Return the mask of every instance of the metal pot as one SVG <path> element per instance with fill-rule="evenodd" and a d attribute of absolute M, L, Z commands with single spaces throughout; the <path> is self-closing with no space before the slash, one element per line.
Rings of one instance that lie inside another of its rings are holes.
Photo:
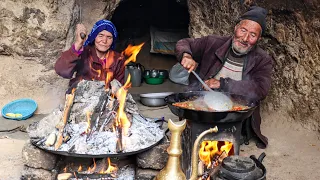
<path fill-rule="evenodd" d="M 143 105 L 151 107 L 156 107 L 163 106 L 167 104 L 165 100 L 165 97 L 170 95 L 174 93 L 172 92 L 164 92 L 160 93 L 152 93 L 140 94 L 140 100 Z"/>
<path fill-rule="evenodd" d="M 217 175 L 217 178 L 212 178 L 215 180 L 235 180 L 239 179 L 258 180 L 265 180 L 266 178 L 266 169 L 262 162 L 266 154 L 263 152 L 259 157 L 258 159 L 253 155 L 249 157 L 239 156 L 229 156 L 224 159 Z"/>
<path fill-rule="evenodd" d="M 155 78 L 159 77 L 159 71 L 160 70 L 152 69 L 150 73 L 150 77 Z"/>

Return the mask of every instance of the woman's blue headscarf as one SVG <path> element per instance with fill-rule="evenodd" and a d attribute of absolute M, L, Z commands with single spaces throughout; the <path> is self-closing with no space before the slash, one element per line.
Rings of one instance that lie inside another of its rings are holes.
<path fill-rule="evenodd" d="M 96 37 L 101 31 L 105 30 L 109 32 L 113 35 L 113 41 L 111 46 L 110 49 L 114 49 L 115 48 L 115 44 L 117 37 L 117 32 L 116 28 L 112 22 L 108 20 L 100 20 L 96 22 L 93 27 L 90 34 L 89 34 L 87 39 L 84 45 L 84 46 L 91 45 L 94 43 Z"/>

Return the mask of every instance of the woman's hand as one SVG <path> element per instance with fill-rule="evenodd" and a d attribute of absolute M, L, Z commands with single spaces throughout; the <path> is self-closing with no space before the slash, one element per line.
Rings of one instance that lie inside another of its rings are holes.
<path fill-rule="evenodd" d="M 75 34 L 76 38 L 75 36 L 75 41 L 74 46 L 75 44 L 75 50 L 79 51 L 82 47 L 86 39 L 84 37 L 82 40 L 81 33 L 86 34 L 87 34 L 87 30 L 83 24 L 77 24 Z"/>
<path fill-rule="evenodd" d="M 186 53 L 183 53 L 183 58 L 182 56 L 181 64 L 184 68 L 188 70 L 189 73 L 195 69 L 196 69 L 197 65 L 197 64 L 190 54 Z"/>
<path fill-rule="evenodd" d="M 220 88 L 220 81 L 213 78 L 206 80 L 205 82 L 209 87 L 213 89 L 217 89 Z"/>

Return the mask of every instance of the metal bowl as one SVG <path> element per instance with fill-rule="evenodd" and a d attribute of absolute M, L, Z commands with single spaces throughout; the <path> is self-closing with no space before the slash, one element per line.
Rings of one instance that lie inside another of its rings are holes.
<path fill-rule="evenodd" d="M 140 94 L 140 100 L 143 105 L 151 107 L 156 107 L 163 106 L 167 104 L 165 100 L 165 97 L 170 95 L 174 93 L 172 92 L 165 92 L 161 93 L 152 93 Z"/>

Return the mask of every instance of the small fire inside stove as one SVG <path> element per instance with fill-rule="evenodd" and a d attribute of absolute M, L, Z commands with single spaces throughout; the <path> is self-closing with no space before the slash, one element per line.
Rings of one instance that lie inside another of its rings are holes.
<path fill-rule="evenodd" d="M 231 142 L 225 141 L 212 141 L 206 140 L 201 142 L 199 150 L 199 156 L 198 175 L 200 176 L 199 180 L 210 180 L 210 176 L 209 176 L 217 167 L 223 160 L 225 158 L 234 154 L 233 148 L 233 144 Z"/>
<path fill-rule="evenodd" d="M 122 163 L 118 158 L 118 160 L 109 158 L 104 158 L 102 159 L 87 159 L 87 161 L 83 160 L 79 161 L 73 159 L 73 161 L 65 164 L 61 169 L 58 175 L 57 179 L 60 180 L 64 179 L 77 180 L 88 179 L 92 180 L 97 179 L 111 180 L 115 180 L 134 179 L 134 167 L 133 163 L 129 160 L 125 160 L 121 159 Z M 118 163 L 112 163 L 116 161 Z"/>
<path fill-rule="evenodd" d="M 208 168 L 215 164 L 215 160 L 219 157 L 224 153 L 228 156 L 233 155 L 233 151 L 231 151 L 233 146 L 231 142 L 225 141 L 202 141 L 199 151 L 199 157 L 202 162 Z"/>

